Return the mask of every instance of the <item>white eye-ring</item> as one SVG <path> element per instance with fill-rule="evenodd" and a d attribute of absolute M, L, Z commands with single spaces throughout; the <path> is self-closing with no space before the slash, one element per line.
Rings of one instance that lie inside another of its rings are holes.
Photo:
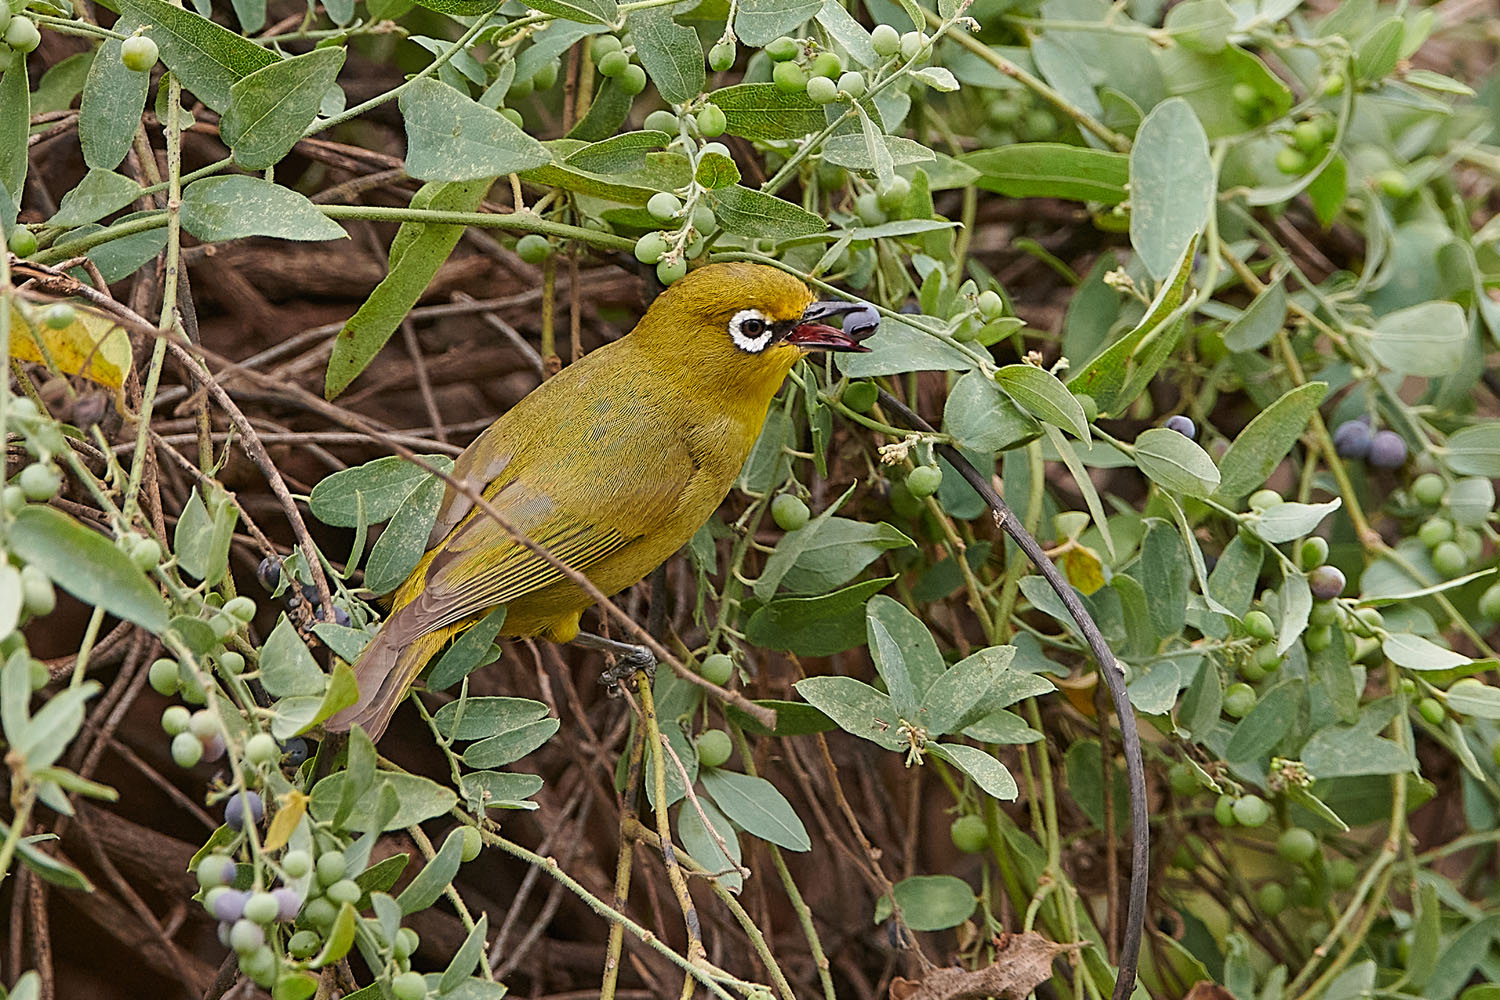
<path fill-rule="evenodd" d="M 759 353 L 767 347 L 773 335 L 771 320 L 757 309 L 746 309 L 738 312 L 730 319 L 728 326 L 729 333 L 736 346 L 749 353 Z"/>

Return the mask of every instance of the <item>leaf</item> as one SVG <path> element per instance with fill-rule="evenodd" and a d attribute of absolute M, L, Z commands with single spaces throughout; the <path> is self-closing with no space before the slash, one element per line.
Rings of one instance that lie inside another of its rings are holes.
<path fill-rule="evenodd" d="M 589 141 L 606 139 L 620 130 L 628 117 L 633 101 L 633 96 L 626 93 L 615 79 L 605 79 L 596 93 L 586 115 L 566 135 L 566 139 Z"/>
<path fill-rule="evenodd" d="M 29 157 L 27 139 L 30 111 L 27 69 L 27 53 L 7 54 L 12 67 L 0 74 L 0 188 L 13 193 L 11 209 L 19 205 L 27 173 Z"/>
<path fill-rule="evenodd" d="M 856 63 L 866 67 L 877 66 L 881 59 L 874 49 L 870 34 L 837 0 L 825 0 L 816 16 L 818 22 L 850 55 Z"/>
<path fill-rule="evenodd" d="M 492 649 L 494 640 L 506 618 L 506 607 L 502 604 L 465 630 L 440 657 L 430 671 L 427 680 L 428 690 L 444 690 L 461 680 L 475 669 L 493 661 Z"/>
<path fill-rule="evenodd" d="M 36 845 L 33 838 L 21 836 L 16 839 L 16 854 L 24 865 L 43 880 L 60 887 L 87 892 L 95 891 L 92 883 L 81 872 L 41 851 Z M 18 980 L 10 996 L 16 1000 L 27 985 L 28 972 Z M 9 840 L 12 834 L 12 827 L 8 822 L 0 821 L 0 839 Z"/>
<path fill-rule="evenodd" d="M 1327 383 L 1313 382 L 1291 389 L 1255 416 L 1232 443 L 1220 462 L 1221 480 L 1216 493 L 1223 500 L 1235 500 L 1261 487 L 1299 439 L 1328 389 Z"/>
<path fill-rule="evenodd" d="M 1224 344 L 1230 351 L 1239 352 L 1254 351 L 1264 346 L 1283 327 L 1288 302 L 1288 298 L 1283 282 L 1279 279 L 1261 291 L 1245 310 L 1226 327 L 1223 333 Z"/>
<path fill-rule="evenodd" d="M 1163 27 L 1178 43 L 1198 52 L 1211 53 L 1222 51 L 1226 46 L 1229 33 L 1234 29 L 1236 22 L 1235 14 L 1223 0 L 1188 0 L 1169 9 Z"/>
<path fill-rule="evenodd" d="M 220 135 L 232 151 L 236 164 L 248 169 L 264 169 L 272 166 L 286 156 L 317 116 L 325 94 L 333 86 L 347 54 L 341 46 L 318 47 L 306 54 L 272 63 L 236 81 L 230 88 L 230 106 L 220 122 Z"/>
<path fill-rule="evenodd" d="M 919 701 L 947 668 L 927 625 L 898 601 L 882 595 L 870 599 L 865 608 L 867 621 L 877 621 L 884 627 L 904 663 L 914 691 L 914 702 Z"/>
<path fill-rule="evenodd" d="M 700 798 L 698 804 L 709 823 L 728 849 L 728 857 L 701 818 L 698 809 L 685 804 L 678 813 L 678 833 L 683 846 L 693 858 L 709 872 L 720 873 L 715 876 L 716 881 L 731 892 L 737 892 L 743 887 L 743 876 L 735 869 L 740 865 L 742 854 L 737 834 L 730 822 L 711 801 Z"/>
<path fill-rule="evenodd" d="M 412 176 L 427 181 L 470 181 L 535 168 L 551 162 L 551 154 L 538 142 L 500 113 L 482 105 L 432 77 L 412 81 L 399 100 L 407 135 L 406 171 Z"/>
<path fill-rule="evenodd" d="M 876 616 L 867 614 L 868 645 L 878 673 L 889 691 L 893 706 L 899 718 L 915 724 L 918 705 L 916 687 L 901 650 L 884 624 Z"/>
<path fill-rule="evenodd" d="M 825 219 L 779 198 L 740 185 L 736 185 L 710 192 L 706 198 L 722 227 L 738 235 L 782 241 L 823 232 L 828 227 Z"/>
<path fill-rule="evenodd" d="M 1233 97 L 1235 85 L 1244 84 L 1252 89 L 1261 101 L 1260 121 L 1268 121 L 1284 115 L 1292 105 L 1292 92 L 1253 54 L 1232 44 L 1212 54 L 1193 51 L 1184 46 L 1174 46 L 1152 52 L 1160 68 L 1160 76 L 1169 92 L 1187 101 L 1191 106 L 1208 137 L 1214 139 L 1244 133 L 1251 125 L 1237 109 Z"/>
<path fill-rule="evenodd" d="M 315 485 L 309 496 L 309 508 L 320 521 L 331 526 L 353 528 L 377 524 L 390 519 L 432 473 L 401 456 L 388 456 L 330 474 Z M 420 459 L 446 471 L 452 467 L 448 456 L 420 455 Z"/>
<path fill-rule="evenodd" d="M 59 372 L 68 375 L 78 375 L 111 389 L 120 390 L 132 367 L 132 350 L 127 332 L 106 314 L 84 306 L 74 306 L 74 321 L 60 330 L 44 323 L 40 325 L 40 346 L 34 329 L 12 299 L 10 307 L 11 323 L 10 357 L 24 361 L 46 364 L 49 357 Z"/>
<path fill-rule="evenodd" d="M 1400 374 L 1434 377 L 1452 375 L 1463 365 L 1470 337 L 1470 327 L 1463 309 L 1452 301 L 1429 301 L 1384 315 L 1375 321 L 1370 342 L 1372 353 L 1388 368 Z"/>
<path fill-rule="evenodd" d="M 392 244 L 391 270 L 339 332 L 334 344 L 325 380 L 325 399 L 337 397 L 367 366 L 421 296 L 464 232 L 462 225 L 403 223 Z M 410 207 L 465 212 L 477 210 L 491 184 L 490 178 L 461 183 L 424 185 L 412 199 Z"/>
<path fill-rule="evenodd" d="M 1171 98 L 1156 106 L 1142 122 L 1130 154 L 1131 217 L 1130 222 L 1131 243 L 1149 272 L 1160 281 L 1167 278 L 1192 238 L 1204 229 L 1215 191 L 1214 167 L 1210 159 L 1207 138 L 1191 106 L 1181 98 Z"/>
<path fill-rule="evenodd" d="M 541 3 L 529 5 L 540 11 L 567 20 L 588 24 L 612 25 L 620 17 L 616 0 L 541 0 Z M 636 22 L 632 17 L 629 25 L 633 28 Z"/>
<path fill-rule="evenodd" d="M 921 144 L 903 137 L 879 134 L 875 137 L 880 148 L 872 149 L 862 130 L 860 134 L 849 133 L 833 136 L 824 142 L 821 151 L 823 161 L 851 169 L 874 170 L 876 158 L 888 160 L 893 167 L 918 163 L 932 163 L 935 158 L 934 152 Z M 942 226 L 940 220 L 920 219 L 906 219 L 871 227 L 858 227 L 856 239 L 873 239 L 879 236 L 869 234 L 885 232 L 886 226 L 894 226 L 889 235 L 902 235 L 900 223 Z"/>
<path fill-rule="evenodd" d="M 1013 198 L 1048 197 L 1115 205 L 1126 200 L 1129 175 L 1129 158 L 1126 154 L 1058 143 L 1017 143 L 980 150 L 961 157 L 959 161 L 981 172 L 975 184 L 984 189 Z"/>
<path fill-rule="evenodd" d="M 159 45 L 161 61 L 179 78 L 183 86 L 214 111 L 224 113 L 232 103 L 231 87 L 236 81 L 280 60 L 275 53 L 197 14 L 175 6 L 165 0 L 119 0 L 122 13 L 133 14 L 140 22 L 150 26 L 150 37 Z"/>
<path fill-rule="evenodd" d="M 38 504 L 26 504 L 16 513 L 8 538 L 10 552 L 23 562 L 37 566 L 57 585 L 80 600 L 157 634 L 166 629 L 168 620 L 167 608 L 159 592 L 140 569 L 108 539 L 55 508 Z"/>
<path fill-rule="evenodd" d="M 867 353 L 841 353 L 835 356 L 835 364 L 839 371 L 850 378 L 861 378 L 918 371 L 969 371 L 976 363 L 960 350 L 917 328 L 889 317 L 883 317 L 875 334 L 861 344 L 869 349 Z"/>
<path fill-rule="evenodd" d="M 939 66 L 931 66 L 912 71 L 911 76 L 936 91 L 946 93 L 957 91 L 960 87 L 959 83 L 950 70 Z"/>
<path fill-rule="evenodd" d="M 1301 760 L 1315 779 L 1324 779 L 1375 774 L 1395 774 L 1413 770 L 1413 760 L 1397 743 L 1356 726 L 1333 726 L 1314 733 L 1301 750 Z"/>
<path fill-rule="evenodd" d="M 1500 477 L 1500 423 L 1493 420 L 1463 428 L 1450 436 L 1447 442 L 1445 459 L 1449 469 L 1458 474 L 1491 478 Z"/>
<path fill-rule="evenodd" d="M 735 33 L 744 44 L 759 48 L 764 46 L 779 36 L 790 33 L 802 23 L 817 14 L 824 0 L 739 0 L 734 25 Z"/>
<path fill-rule="evenodd" d="M 540 776 L 522 773 L 511 773 L 492 771 L 478 771 L 463 774 L 459 782 L 466 802 L 474 809 L 504 808 L 532 810 L 538 808 L 537 803 L 525 801 L 540 790 L 544 782 Z"/>
<path fill-rule="evenodd" d="M 183 569 L 190 575 L 211 585 L 217 584 L 227 569 L 229 549 L 238 520 L 238 508 L 224 496 L 221 489 L 214 487 L 210 500 L 214 505 L 211 513 L 194 487 L 179 519 L 174 536 L 173 549 Z"/>
<path fill-rule="evenodd" d="M 475 970 L 484 954 L 486 943 L 488 914 L 483 912 L 440 977 L 438 988 L 438 993 L 445 996 L 452 996 Z"/>
<path fill-rule="evenodd" d="M 822 523 L 816 530 L 815 536 L 798 546 L 796 560 L 781 580 L 781 587 L 791 593 L 825 593 L 843 585 L 887 550 L 906 548 L 914 545 L 913 541 L 887 522 L 865 522 L 833 517 Z M 782 538 L 784 544 L 792 532 Z"/>
<path fill-rule="evenodd" d="M 457 802 L 457 794 L 426 778 L 416 775 L 382 771 L 379 778 L 394 790 L 398 808 L 379 828 L 383 831 L 401 829 L 445 813 Z M 331 816 L 341 796 L 348 772 L 340 771 L 323 778 L 315 785 L 311 794 L 311 808 L 315 817 L 324 820 Z M 379 795 L 366 794 L 356 797 L 345 824 L 348 829 L 358 832 L 367 832 L 376 824 Z"/>
<path fill-rule="evenodd" d="M 1018 795 L 1018 788 L 1013 778 L 1003 764 L 988 752 L 968 745 L 947 743 L 937 744 L 929 743 L 926 748 L 928 753 L 945 760 L 969 776 L 990 796 L 1003 801 L 1014 801 Z"/>
<path fill-rule="evenodd" d="M 1263 541 L 1273 544 L 1278 544 L 1291 541 L 1309 533 L 1327 516 L 1342 506 L 1342 498 L 1336 498 L 1330 502 L 1315 504 L 1305 504 L 1293 502 L 1278 504 L 1250 517 L 1250 526 Z"/>
<path fill-rule="evenodd" d="M 445 483 L 436 477 L 430 477 L 412 491 L 372 548 L 366 568 L 365 585 L 377 593 L 385 593 L 393 590 L 403 582 L 416 566 L 426 550 L 428 537 L 436 520 L 437 509 L 444 495 Z"/>
<path fill-rule="evenodd" d="M 434 724 L 445 739 L 468 740 L 491 736 L 496 732 L 513 729 L 525 724 L 537 721 L 546 716 L 548 709 L 545 704 L 530 699 L 510 697 L 467 697 L 448 702 L 434 714 Z"/>
<path fill-rule="evenodd" d="M 628 23 L 640 63 L 664 100 L 676 104 L 687 103 L 703 91 L 706 80 L 704 53 L 696 30 L 676 23 L 665 8 L 642 8 L 631 13 Z"/>
<path fill-rule="evenodd" d="M 1001 367 L 995 374 L 995 379 L 1006 393 L 1025 410 L 1038 419 L 1066 429 L 1084 441 L 1090 440 L 1089 425 L 1082 406 L 1074 395 L 1051 373 L 1041 368 L 1026 364 L 1012 364 Z"/>
<path fill-rule="evenodd" d="M 346 238 L 347 234 L 336 222 L 322 215 L 311 201 L 295 191 L 260 178 L 236 175 L 201 178 L 184 188 L 182 203 L 182 226 L 205 243 L 255 236 L 265 236 L 291 240 L 318 241 Z"/>
<path fill-rule="evenodd" d="M 662 149 L 673 138 L 665 132 L 650 130 L 623 133 L 601 141 L 590 143 L 565 156 L 563 161 L 566 165 L 581 170 L 614 173 L 635 170 L 646 165 L 646 152 Z"/>
<path fill-rule="evenodd" d="M 132 71 L 121 62 L 122 39 L 108 38 L 99 48 L 85 79 L 79 111 L 78 130 L 84 161 L 91 169 L 114 170 L 128 153 L 143 111 L 151 74 Z M 127 13 L 116 22 L 115 30 L 123 34 L 130 34 L 140 22 Z M 0 96 L 0 108 L 10 103 Z"/>
<path fill-rule="evenodd" d="M 795 683 L 794 687 L 805 700 L 831 719 L 846 732 L 875 743 L 888 751 L 898 752 L 905 748 L 896 735 L 897 718 L 889 696 L 854 678 L 836 675 L 811 677 Z"/>
<path fill-rule="evenodd" d="M 804 826 L 788 802 L 768 780 L 712 767 L 703 771 L 699 777 L 705 791 L 729 819 L 746 832 L 788 850 L 801 852 L 810 850 L 811 842 Z"/>
<path fill-rule="evenodd" d="M 865 644 L 864 606 L 871 596 L 891 583 L 896 578 L 887 577 L 862 582 L 827 595 L 811 598 L 783 598 L 774 600 L 755 611 L 746 624 L 747 639 L 755 645 L 789 651 L 808 656 L 825 656 Z"/>
<path fill-rule="evenodd" d="M 708 152 L 700 155 L 693 179 L 702 187 L 712 190 L 729 187 L 738 183 L 742 176 L 732 158 L 716 152 Z"/>
<path fill-rule="evenodd" d="M 1398 666 L 1414 670 L 1444 670 L 1465 666 L 1474 662 L 1471 658 L 1437 645 L 1419 636 L 1408 633 L 1399 633 L 1388 636 L 1382 643 L 1382 650 L 1389 659 Z"/>
<path fill-rule="evenodd" d="M 331 927 L 325 937 L 322 950 L 308 962 L 308 968 L 317 969 L 338 961 L 347 955 L 354 942 L 358 919 L 357 913 L 350 903 L 342 903 Z"/>
<path fill-rule="evenodd" d="M 328 677 L 319 667 L 288 617 L 284 612 L 260 652 L 261 685 L 274 697 L 295 696 L 322 696 L 328 683 Z"/>
<path fill-rule="evenodd" d="M 135 181 L 109 170 L 91 169 L 76 185 L 64 195 L 56 213 L 48 221 L 49 226 L 68 228 L 96 221 L 127 206 L 141 196 L 142 189 Z"/>
<path fill-rule="evenodd" d="M 1143 589 L 1149 594 L 1148 619 L 1157 639 L 1171 638 L 1181 632 L 1185 621 L 1190 571 L 1188 553 L 1181 537 L 1173 525 L 1161 519 L 1150 518 L 1142 541 L 1140 558 L 1135 572 Z"/>
<path fill-rule="evenodd" d="M 59 692 L 51 697 L 28 723 L 20 736 L 12 741 L 10 751 L 18 755 L 32 771 L 41 770 L 52 766 L 79 732 L 84 720 L 85 702 L 96 696 L 101 689 L 101 684 L 91 680 Z"/>
<path fill-rule="evenodd" d="M 1156 427 L 1142 432 L 1135 441 L 1135 457 L 1137 464 L 1146 475 L 1163 487 L 1192 497 L 1205 498 L 1212 494 L 1219 485 L 1220 479 L 1219 471 L 1208 454 L 1194 442 L 1183 435 L 1164 427 Z"/>
<path fill-rule="evenodd" d="M 461 825 L 449 832 L 438 852 L 423 867 L 395 899 L 402 915 L 410 915 L 426 909 L 434 904 L 452 881 L 462 861 L 464 829 Z"/>
<path fill-rule="evenodd" d="M 984 699 L 1008 667 L 1014 655 L 1014 647 L 992 647 L 968 657 L 943 672 L 923 695 L 919 713 L 921 725 L 928 730 L 930 737 L 953 733 L 967 714 Z"/>
<path fill-rule="evenodd" d="M 953 875 L 912 876 L 898 882 L 891 888 L 895 903 L 900 909 L 902 919 L 910 929 L 918 931 L 936 931 L 958 926 L 970 917 L 977 904 L 976 896 L 967 882 Z"/>
<path fill-rule="evenodd" d="M 707 98 L 725 113 L 728 133 L 750 140 L 770 140 L 799 138 L 825 128 L 826 122 L 824 109 L 807 98 L 805 92 L 786 94 L 772 83 L 747 83 L 719 89 L 709 94 Z"/>
<path fill-rule="evenodd" d="M 473 768 L 487 769 L 507 765 L 531 753 L 549 740 L 560 728 L 560 720 L 556 718 L 546 718 L 492 736 L 471 745 L 462 757 L 464 763 Z"/>
<path fill-rule="evenodd" d="M 1008 450 L 1035 438 L 1042 428 L 1006 394 L 998 390 L 996 384 L 979 372 L 969 372 L 958 379 L 945 402 L 943 428 L 963 447 L 980 453 L 993 453 Z"/>

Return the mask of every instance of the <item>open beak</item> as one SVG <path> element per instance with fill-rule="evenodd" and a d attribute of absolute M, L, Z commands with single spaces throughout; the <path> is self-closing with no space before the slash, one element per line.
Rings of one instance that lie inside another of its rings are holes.
<path fill-rule="evenodd" d="M 878 325 L 878 315 L 863 304 L 835 301 L 817 301 L 808 306 L 800 320 L 785 339 L 787 343 L 796 345 L 805 350 L 822 350 L 852 352 L 868 352 L 869 348 L 862 346 L 858 341 L 873 333 Z M 839 316 L 845 317 L 845 330 L 839 330 L 820 321 Z M 850 329 L 850 320 L 857 320 L 857 325 Z"/>

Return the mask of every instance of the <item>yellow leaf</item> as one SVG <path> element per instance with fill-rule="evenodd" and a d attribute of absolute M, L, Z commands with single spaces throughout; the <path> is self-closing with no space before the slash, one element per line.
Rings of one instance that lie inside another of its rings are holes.
<path fill-rule="evenodd" d="M 132 351 L 128 333 L 108 316 L 96 310 L 75 306 L 76 319 L 66 327 L 56 329 L 41 323 L 31 324 L 13 302 L 11 306 L 11 328 L 10 355 L 18 360 L 48 364 L 63 374 L 81 376 L 116 391 L 121 388 L 132 366 Z M 40 346 L 36 338 L 40 329 Z"/>
<path fill-rule="evenodd" d="M 287 843 L 296 827 L 306 812 L 309 796 L 298 790 L 294 789 L 279 798 L 280 807 L 268 828 L 263 847 L 265 851 L 276 851 Z"/>
<path fill-rule="evenodd" d="M 1075 544 L 1062 554 L 1061 559 L 1064 573 L 1072 585 L 1085 595 L 1090 595 L 1100 589 L 1105 583 L 1102 571 L 1102 564 L 1097 554 L 1087 547 Z"/>

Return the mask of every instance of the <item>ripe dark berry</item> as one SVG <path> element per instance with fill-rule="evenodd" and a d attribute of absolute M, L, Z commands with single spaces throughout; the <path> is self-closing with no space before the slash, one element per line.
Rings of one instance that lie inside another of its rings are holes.
<path fill-rule="evenodd" d="M 1346 581 L 1343 573 L 1335 567 L 1328 565 L 1323 565 L 1312 571 L 1307 578 L 1313 596 L 1319 600 L 1330 600 L 1341 594 L 1345 586 Z"/>
<path fill-rule="evenodd" d="M 299 766 L 309 757 L 309 748 L 305 739 L 298 737 L 293 737 L 286 740 L 282 745 L 282 751 L 287 763 L 293 767 Z"/>
<path fill-rule="evenodd" d="M 260 795 L 253 791 L 233 794 L 226 802 L 224 810 L 224 818 L 227 825 L 236 829 L 244 829 L 247 816 L 252 825 L 260 823 L 264 816 L 264 804 Z"/>
<path fill-rule="evenodd" d="M 1407 446 L 1401 435 L 1389 430 L 1383 430 L 1376 433 L 1371 440 L 1366 459 L 1370 465 L 1380 468 L 1397 468 L 1406 462 L 1408 451 Z"/>
<path fill-rule="evenodd" d="M 261 561 L 257 569 L 257 577 L 265 588 L 269 591 L 274 591 L 279 584 L 281 575 L 281 564 L 279 560 L 273 557 L 267 557 Z"/>
<path fill-rule="evenodd" d="M 863 306 L 846 314 L 843 319 L 842 326 L 843 331 L 855 340 L 862 340 L 876 332 L 880 324 L 880 316 L 873 307 Z"/>
<path fill-rule="evenodd" d="M 1336 451 L 1341 457 L 1355 459 L 1364 459 L 1370 452 L 1373 437 L 1367 418 L 1359 418 L 1341 423 L 1334 431 L 1333 440 Z"/>
<path fill-rule="evenodd" d="M 1164 426 L 1168 429 L 1176 431 L 1191 440 L 1196 438 L 1196 426 L 1190 417 L 1180 414 L 1167 417 Z"/>

